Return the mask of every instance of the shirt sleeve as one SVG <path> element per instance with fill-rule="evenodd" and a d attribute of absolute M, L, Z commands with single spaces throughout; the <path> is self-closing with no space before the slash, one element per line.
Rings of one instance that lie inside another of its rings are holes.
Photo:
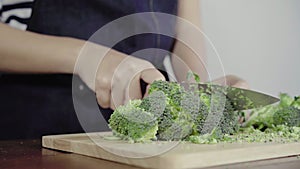
<path fill-rule="evenodd" d="M 2 23 L 2 0 L 0 0 L 0 20 Z"/>

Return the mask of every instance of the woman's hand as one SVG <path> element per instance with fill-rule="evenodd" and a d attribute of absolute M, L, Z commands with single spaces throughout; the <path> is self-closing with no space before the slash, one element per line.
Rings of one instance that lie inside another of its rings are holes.
<path fill-rule="evenodd" d="M 249 89 L 249 84 L 244 80 L 234 75 L 226 75 L 226 76 L 218 78 L 212 81 L 212 83 L 214 83 L 222 85 L 230 86 L 240 88 Z"/>
<path fill-rule="evenodd" d="M 142 80 L 149 84 L 156 80 L 164 80 L 164 77 L 150 62 L 130 56 L 124 54 L 116 51 L 112 50 L 102 61 L 99 67 L 96 78 L 95 90 L 98 102 L 102 107 L 106 108 L 110 107 L 110 108 L 114 109 L 120 105 L 127 103 L 130 99 L 143 98 L 141 90 L 140 80 Z"/>
<path fill-rule="evenodd" d="M 95 91 L 98 103 L 101 107 L 114 109 L 117 107 L 126 103 L 131 99 L 135 99 L 142 98 L 142 94 L 140 81 L 142 80 L 148 84 L 150 84 L 156 80 L 165 80 L 164 76 L 149 62 L 111 49 L 109 49 L 107 54 L 99 59 L 99 54 L 105 50 L 105 47 L 98 45 L 93 44 L 89 47 L 89 51 L 85 51 L 81 52 L 81 55 L 86 55 L 81 58 L 77 61 L 81 62 L 77 69 L 78 73 L 81 78 L 91 89 Z"/>

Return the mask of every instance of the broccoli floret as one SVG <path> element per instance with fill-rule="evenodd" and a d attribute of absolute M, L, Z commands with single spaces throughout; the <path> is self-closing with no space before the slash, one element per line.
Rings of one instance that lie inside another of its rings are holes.
<path fill-rule="evenodd" d="M 190 128 L 191 124 L 187 124 L 191 122 L 192 121 L 188 121 L 184 118 L 182 118 L 182 114 L 184 114 L 182 111 L 181 101 L 183 97 L 185 92 L 183 88 L 180 84 L 174 82 L 170 82 L 164 81 L 159 80 L 152 83 L 149 89 L 149 95 L 155 94 L 158 91 L 163 92 L 166 97 L 165 107 L 160 117 L 158 117 L 158 130 L 157 135 L 158 139 L 165 140 L 179 140 L 185 137 L 189 134 L 190 134 Z M 152 112 L 154 111 L 149 111 Z"/>
<path fill-rule="evenodd" d="M 300 96 L 296 96 L 298 97 L 294 97 L 294 100 L 291 105 L 292 106 L 296 108 L 300 109 Z"/>
<path fill-rule="evenodd" d="M 185 138 L 190 135 L 192 131 L 193 125 L 189 120 L 185 119 L 184 115 L 178 117 L 178 118 L 172 121 L 172 124 L 163 130 L 159 132 L 157 136 L 159 140 L 165 140 L 169 141 L 174 140 L 181 140 Z"/>
<path fill-rule="evenodd" d="M 198 115 L 195 120 L 195 124 L 197 132 L 195 132 L 201 135 L 202 134 L 211 134 L 212 131 L 214 131 L 214 136 L 218 135 L 218 138 L 222 138 L 224 134 L 232 134 L 237 132 L 239 128 L 239 115 L 235 110 L 231 102 L 229 101 L 221 90 L 216 90 L 218 91 L 212 91 L 212 95 L 209 95 L 205 93 L 201 93 L 200 98 L 200 106 L 201 106 L 199 110 Z"/>
<path fill-rule="evenodd" d="M 281 92 L 280 97 L 279 107 L 288 107 L 293 104 L 294 100 L 294 99 L 287 94 L 286 93 L 282 93 Z"/>
<path fill-rule="evenodd" d="M 179 84 L 175 82 L 171 82 L 159 80 L 158 81 L 154 81 L 150 86 L 149 90 L 149 94 L 150 94 L 155 91 L 162 91 L 166 96 L 169 100 L 168 99 L 169 104 L 175 108 L 180 109 L 181 98 L 184 91 L 183 87 Z"/>
<path fill-rule="evenodd" d="M 206 110 L 201 110 L 198 117 L 195 122 L 195 125 L 197 130 L 196 135 L 210 135 L 210 137 L 214 136 L 215 139 L 219 139 L 223 138 L 224 135 L 230 135 L 234 134 L 239 131 L 240 124 L 239 123 L 239 115 L 233 108 L 233 107 L 230 102 L 226 100 L 223 110 L 223 112 L 209 112 Z"/>
<path fill-rule="evenodd" d="M 175 105 L 170 102 L 170 98 L 166 97 L 166 94 L 161 90 L 152 90 L 148 96 L 143 99 L 141 104 L 139 107 L 151 113 L 157 118 L 158 124 L 158 128 L 157 137 L 161 140 L 174 140 L 175 136 L 174 137 L 170 135 L 172 133 L 172 135 L 174 131 L 174 127 L 177 127 L 177 131 L 181 127 L 174 124 L 178 124 L 176 122 L 178 114 L 178 110 L 177 106 L 173 106 L 171 105 Z M 160 86 L 165 85 L 164 89 L 169 87 L 166 85 L 170 85 L 171 84 L 167 82 L 163 82 L 165 83 L 160 83 Z M 172 132 L 171 132 L 169 131 L 173 130 Z M 163 133 L 165 134 L 160 134 Z"/>
<path fill-rule="evenodd" d="M 165 109 L 167 104 L 167 98 L 163 91 L 154 91 L 153 92 L 143 99 L 139 107 L 146 111 L 151 113 L 157 118 L 161 117 L 161 116 Z"/>
<path fill-rule="evenodd" d="M 285 107 L 281 108 L 274 113 L 273 120 L 275 125 L 286 125 L 291 127 L 293 126 L 300 127 L 300 109 L 296 108 L 292 106 L 288 106 L 290 107 Z"/>
<path fill-rule="evenodd" d="M 279 125 L 296 126 L 300 127 L 300 109 L 299 104 L 300 106 L 300 101 L 299 97 L 295 97 L 293 98 L 288 95 L 288 94 L 283 93 L 281 94 L 280 95 L 280 102 L 278 106 L 278 110 L 274 112 L 273 120 L 275 125 Z"/>
<path fill-rule="evenodd" d="M 109 120 L 109 126 L 112 130 L 114 134 L 115 135 L 127 140 L 134 142 L 142 142 L 147 141 L 152 139 L 156 139 L 156 136 L 158 128 L 158 123 L 155 117 L 152 113 L 146 111 L 140 108 L 139 107 L 141 103 L 141 100 L 132 100 L 127 104 L 123 106 L 120 106 L 114 111 Z"/>
<path fill-rule="evenodd" d="M 265 130 L 267 128 L 273 128 L 277 125 L 282 125 L 295 126 L 299 126 L 300 120 L 300 111 L 297 107 L 298 98 L 297 97 L 293 98 L 286 94 L 282 93 L 281 95 L 280 93 L 280 100 L 279 104 L 275 105 L 269 105 L 254 111 L 248 121 L 245 122 L 244 126 L 247 127 L 253 126 L 261 130 Z"/>
<path fill-rule="evenodd" d="M 163 113 L 158 119 L 158 134 L 161 133 L 166 130 L 173 124 L 177 117 L 177 111 L 175 112 L 173 111 L 171 106 L 167 105 Z"/>
<path fill-rule="evenodd" d="M 202 93 L 199 89 L 197 84 L 192 83 L 184 88 L 177 83 L 173 82 L 159 81 L 155 81 L 150 87 L 149 93 L 151 94 L 158 91 L 162 91 L 166 96 L 166 105 L 165 109 L 160 117 L 158 117 L 158 139 L 169 140 L 178 140 L 183 139 L 187 136 L 192 134 L 197 135 L 210 133 L 213 128 L 216 133 L 220 133 L 220 135 L 227 134 L 231 134 L 237 131 L 239 126 L 238 121 L 239 115 L 234 110 L 231 104 L 227 101 L 223 105 L 217 102 L 220 102 L 219 98 L 215 98 L 216 103 L 213 105 L 216 107 L 218 106 L 222 108 L 220 111 L 212 112 L 211 107 L 211 95 L 206 93 Z M 211 111 L 210 117 L 215 120 L 216 120 L 216 124 L 208 124 L 210 123 L 207 119 L 208 115 Z M 208 131 L 203 131 L 204 125 L 208 126 L 212 129 Z M 214 119 L 217 115 L 219 118 Z M 215 126 L 209 126 L 211 125 L 217 125 Z"/>
<path fill-rule="evenodd" d="M 239 115 L 234 109 L 232 103 L 227 100 L 225 104 L 225 108 L 223 112 L 223 115 L 218 125 L 218 127 L 221 131 L 222 134 L 232 134 L 236 133 L 239 129 L 240 124 L 239 123 Z"/>
<path fill-rule="evenodd" d="M 279 108 L 278 105 L 269 105 L 264 107 L 263 107 L 257 110 L 253 110 L 250 117 L 243 125 L 244 127 L 248 127 L 252 126 L 258 129 L 263 130 L 267 128 L 272 127 L 274 124 L 273 118 L 274 114 L 278 109 Z"/>
<path fill-rule="evenodd" d="M 186 112 L 191 115 L 191 119 L 193 123 L 193 134 L 199 134 L 202 132 L 204 123 L 205 123 L 206 118 L 210 110 L 210 96 L 204 93 L 202 93 L 201 92 L 200 97 L 194 94 L 188 93 L 184 98 L 182 102 L 183 111 Z"/>

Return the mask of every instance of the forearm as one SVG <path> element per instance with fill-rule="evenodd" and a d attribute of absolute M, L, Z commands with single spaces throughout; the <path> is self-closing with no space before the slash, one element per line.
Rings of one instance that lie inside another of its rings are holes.
<path fill-rule="evenodd" d="M 172 62 L 176 76 L 179 81 L 185 80 L 188 71 L 190 70 L 200 75 L 202 81 L 207 81 L 207 73 L 205 68 L 206 60 L 204 55 L 204 51 L 203 36 L 200 30 L 200 7 L 199 0 L 191 0 L 187 1 L 183 0 L 179 0 L 179 4 L 178 15 L 179 17 L 184 19 L 186 21 L 178 21 L 176 26 L 177 36 L 177 40 L 175 44 L 173 52 L 175 55 L 172 56 Z"/>
<path fill-rule="evenodd" d="M 26 31 L 23 31 L 15 29 L 3 24 L 0 24 L 0 67 L 0 71 L 10 72 L 31 73 L 71 73 L 73 72 L 77 57 L 81 48 L 84 44 L 84 41 L 79 40 L 71 38 L 51 36 L 43 35 Z"/>

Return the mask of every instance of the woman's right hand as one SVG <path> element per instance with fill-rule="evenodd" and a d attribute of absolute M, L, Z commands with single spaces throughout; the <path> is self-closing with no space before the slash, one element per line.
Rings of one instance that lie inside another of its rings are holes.
<path fill-rule="evenodd" d="M 143 97 L 142 95 L 141 88 L 140 80 L 142 80 L 148 84 L 150 84 L 156 80 L 165 80 L 164 76 L 148 61 L 133 57 L 114 50 L 110 49 L 106 55 L 101 58 L 96 59 L 99 52 L 83 52 L 83 55 L 89 54 L 88 58 L 93 58 L 101 62 L 95 63 L 91 62 L 93 59 L 89 61 L 85 61 L 81 59 L 84 64 L 81 63 L 82 66 L 78 69 L 78 74 L 83 80 L 91 89 L 95 91 L 98 103 L 101 107 L 114 109 L 117 107 L 126 103 L 131 99 L 139 99 Z M 92 49 L 103 50 L 101 45 L 97 45 L 91 48 Z M 93 65 L 96 65 L 96 72 L 91 72 Z"/>

